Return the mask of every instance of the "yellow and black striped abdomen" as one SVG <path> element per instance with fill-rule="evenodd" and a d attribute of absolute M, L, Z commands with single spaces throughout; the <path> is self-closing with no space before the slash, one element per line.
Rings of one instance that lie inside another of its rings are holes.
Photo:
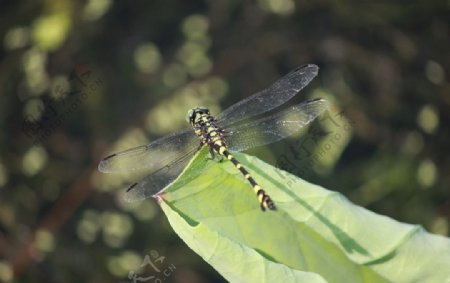
<path fill-rule="evenodd" d="M 257 196 L 260 203 L 261 208 L 264 212 L 267 209 L 276 210 L 275 205 L 271 199 L 253 178 L 250 174 L 240 162 L 230 153 L 228 151 L 224 145 L 222 145 L 219 147 L 216 146 L 216 151 L 223 156 L 233 163 L 236 168 L 243 174 L 244 178 L 248 180 Z"/>

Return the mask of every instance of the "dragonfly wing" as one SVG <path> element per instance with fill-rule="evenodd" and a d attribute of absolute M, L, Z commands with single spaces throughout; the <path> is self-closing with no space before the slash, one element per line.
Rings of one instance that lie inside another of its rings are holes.
<path fill-rule="evenodd" d="M 303 65 L 293 70 L 288 74 L 281 78 L 268 88 L 249 97 L 233 105 L 217 116 L 217 119 L 222 126 L 230 125 L 240 120 L 252 117 L 270 110 L 284 103 L 290 99 L 303 89 L 318 73 L 318 66 L 311 64 Z"/>
<path fill-rule="evenodd" d="M 165 187 L 178 177 L 185 167 L 189 161 L 194 155 L 197 151 L 197 146 L 189 152 L 185 154 L 174 160 L 167 165 L 146 176 L 140 181 L 130 186 L 127 190 L 124 197 L 126 201 L 131 202 L 139 201 L 150 197 L 154 195 L 163 191 Z"/>
<path fill-rule="evenodd" d="M 199 144 L 199 139 L 194 133 L 192 129 L 186 129 L 182 131 L 156 140 L 147 145 L 140 146 L 107 156 L 99 163 L 98 170 L 104 173 L 110 173 L 127 172 L 145 169 L 152 173 L 161 168 L 161 165 L 167 164 L 190 151 Z"/>
<path fill-rule="evenodd" d="M 288 108 L 285 110 L 268 117 L 262 118 L 249 123 L 236 126 L 236 127 L 227 129 L 225 140 L 228 147 L 231 151 L 239 152 L 251 148 L 272 143 L 285 138 L 297 132 L 306 125 L 313 121 L 318 116 L 328 108 L 328 102 L 324 99 L 314 99 Z"/>

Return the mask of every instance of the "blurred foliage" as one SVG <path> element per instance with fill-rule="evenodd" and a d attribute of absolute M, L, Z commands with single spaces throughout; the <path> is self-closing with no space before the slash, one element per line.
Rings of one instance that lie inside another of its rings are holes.
<path fill-rule="evenodd" d="M 0 281 L 33 282 L 94 282 L 127 281 L 129 272 L 138 269 L 143 260 L 164 258 L 162 265 L 171 272 L 166 282 L 220 282 L 224 279 L 184 245 L 171 229 L 156 203 L 150 200 L 134 205 L 124 204 L 119 190 L 127 185 L 123 179 L 97 173 L 97 162 L 109 152 L 143 144 L 186 126 L 184 118 L 188 109 L 197 105 L 207 106 L 215 113 L 265 87 L 296 66 L 306 63 L 315 63 L 321 67 L 318 78 L 295 99 L 297 103 L 307 96 L 325 96 L 335 104 L 326 117 L 308 129 L 308 134 L 250 152 L 309 181 L 337 189 L 356 203 L 404 222 L 420 224 L 431 232 L 448 235 L 450 208 L 450 157 L 448 153 L 450 109 L 449 5 L 447 1 L 379 1 L 375 2 L 267 0 L 239 2 L 233 1 L 148 1 L 114 2 L 109 0 L 93 1 L 2 1 L 0 32 L 2 42 L 0 56 L 0 122 L 3 129 L 0 134 Z"/>

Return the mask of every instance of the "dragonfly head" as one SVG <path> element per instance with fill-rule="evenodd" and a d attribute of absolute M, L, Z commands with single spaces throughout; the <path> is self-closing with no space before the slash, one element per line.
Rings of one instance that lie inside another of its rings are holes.
<path fill-rule="evenodd" d="M 210 113 L 208 108 L 204 107 L 197 107 L 188 111 L 186 118 L 186 121 L 192 125 L 195 123 L 197 118 L 199 117 L 203 114 L 205 114 L 209 115 Z"/>

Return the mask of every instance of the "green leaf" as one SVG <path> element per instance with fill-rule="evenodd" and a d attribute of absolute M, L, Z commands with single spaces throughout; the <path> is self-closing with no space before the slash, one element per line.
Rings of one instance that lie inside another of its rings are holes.
<path fill-rule="evenodd" d="M 321 188 L 245 154 L 234 154 L 272 198 L 279 210 L 262 212 L 254 192 L 238 170 L 228 161 L 207 160 L 208 150 L 202 150 L 175 182 L 171 184 L 161 196 L 160 203 L 173 228 L 186 244 L 231 282 L 450 282 L 450 242 L 448 238 L 427 233 L 420 226 L 401 223 L 387 217 L 381 216 L 353 204 L 340 194 Z"/>

